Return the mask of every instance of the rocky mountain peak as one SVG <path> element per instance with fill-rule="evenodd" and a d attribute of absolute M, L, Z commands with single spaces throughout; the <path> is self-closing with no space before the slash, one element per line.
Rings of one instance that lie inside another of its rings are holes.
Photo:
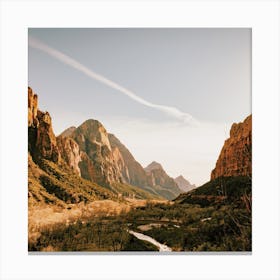
<path fill-rule="evenodd" d="M 197 187 L 193 184 L 192 184 L 181 175 L 179 176 L 178 177 L 174 179 L 178 186 L 183 192 L 187 192 Z"/>
<path fill-rule="evenodd" d="M 160 163 L 159 163 L 155 161 L 154 161 L 148 165 L 145 169 L 146 172 L 151 172 L 153 170 L 164 170 Z"/>
<path fill-rule="evenodd" d="M 106 146 L 111 152 L 111 147 L 107 132 L 103 125 L 97 120 L 89 119 L 83 123 L 72 133 L 75 139 L 76 134 L 77 135 L 81 135 L 81 140 L 85 142 L 85 138 L 90 142 L 98 144 L 102 146 Z"/>
<path fill-rule="evenodd" d="M 244 121 L 237 124 L 235 122 L 232 126 L 230 132 L 230 136 L 225 142 L 218 159 L 216 163 L 216 167 L 211 174 L 211 181 L 221 176 L 225 177 L 234 176 L 251 176 L 252 172 L 252 115 L 249 115 Z"/>
<path fill-rule="evenodd" d="M 62 132 L 59 136 L 66 137 L 70 137 L 72 133 L 76 130 L 76 127 L 74 126 L 72 126 L 68 128 Z"/>

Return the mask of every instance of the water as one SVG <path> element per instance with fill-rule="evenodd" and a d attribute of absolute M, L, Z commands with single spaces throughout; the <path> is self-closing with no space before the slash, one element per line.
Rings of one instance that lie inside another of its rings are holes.
<path fill-rule="evenodd" d="M 160 243 L 151 237 L 143 234 L 141 233 L 135 232 L 131 230 L 128 231 L 128 232 L 133 235 L 140 240 L 143 240 L 151 243 L 157 247 L 158 247 L 159 251 L 166 252 L 171 252 L 172 250 L 171 248 L 166 245 Z"/>

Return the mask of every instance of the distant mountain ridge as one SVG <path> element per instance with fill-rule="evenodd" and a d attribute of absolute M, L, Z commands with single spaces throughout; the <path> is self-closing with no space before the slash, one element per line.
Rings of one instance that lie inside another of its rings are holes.
<path fill-rule="evenodd" d="M 148 172 L 150 172 L 154 170 L 163 170 L 163 168 L 160 163 L 154 161 L 151 163 L 146 167 L 145 166 L 145 171 Z"/>
<path fill-rule="evenodd" d="M 180 189 L 184 192 L 186 192 L 190 191 L 195 188 L 196 188 L 196 185 L 192 184 L 181 175 L 176 178 L 175 177 L 175 181 Z"/>

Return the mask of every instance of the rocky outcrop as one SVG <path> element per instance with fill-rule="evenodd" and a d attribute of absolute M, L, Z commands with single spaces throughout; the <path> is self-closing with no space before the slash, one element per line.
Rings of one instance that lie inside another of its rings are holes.
<path fill-rule="evenodd" d="M 181 191 L 186 192 L 188 192 L 193 189 L 197 187 L 193 184 L 193 185 L 181 175 L 179 176 L 178 177 L 174 179 Z"/>
<path fill-rule="evenodd" d="M 37 120 L 38 102 L 38 97 L 29 86 L 28 89 L 28 127 L 33 126 L 37 127 Z"/>
<path fill-rule="evenodd" d="M 252 115 L 249 115 L 243 122 L 236 124 L 235 122 L 232 126 L 230 132 L 230 136 L 225 142 L 218 159 L 216 163 L 216 167 L 211 174 L 211 181 L 221 176 L 225 177 L 234 176 L 252 176 Z"/>
<path fill-rule="evenodd" d="M 74 126 L 72 126 L 68 128 L 62 132 L 59 136 L 66 137 L 72 136 L 71 135 L 76 129 L 76 127 Z"/>
<path fill-rule="evenodd" d="M 34 94 L 32 89 L 29 86 L 28 91 L 28 147 L 29 151 L 35 160 L 41 158 L 50 160 L 54 162 L 59 162 L 60 156 L 52 126 L 52 122 L 51 117 L 48 112 L 41 112 L 38 108 L 38 95 Z"/>
<path fill-rule="evenodd" d="M 107 131 L 99 121 L 95 120 L 87 120 L 85 122 L 72 132 L 70 136 L 75 140 L 84 154 L 82 156 L 82 160 L 79 164 L 82 176 L 89 178 L 93 181 L 103 185 L 109 185 L 114 182 L 122 183 L 123 182 L 127 182 L 128 178 L 128 174 L 122 156 L 117 147 L 112 148 L 109 139 Z"/>
<path fill-rule="evenodd" d="M 160 163 L 158 163 L 154 161 L 151 163 L 146 167 L 145 166 L 145 171 L 149 173 L 154 170 L 163 170 L 163 168 Z"/>
<path fill-rule="evenodd" d="M 57 138 L 57 144 L 62 158 L 65 162 L 73 171 L 75 173 L 81 176 L 81 172 L 80 169 L 79 164 L 82 160 L 80 152 L 79 146 L 72 138 L 60 136 L 58 137 Z"/>

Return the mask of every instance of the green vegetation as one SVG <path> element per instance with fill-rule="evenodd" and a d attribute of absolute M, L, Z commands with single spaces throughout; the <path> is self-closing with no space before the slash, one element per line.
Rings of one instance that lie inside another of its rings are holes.
<path fill-rule="evenodd" d="M 183 203 L 198 204 L 202 206 L 207 206 L 215 204 L 217 205 L 228 204 L 240 204 L 244 196 L 251 196 L 251 178 L 244 176 L 239 176 L 235 177 L 221 177 L 207 183 L 196 189 L 184 194 L 182 194 L 174 200 L 179 203 Z"/>
<path fill-rule="evenodd" d="M 64 205 L 70 203 L 89 202 L 101 199 L 116 199 L 116 195 L 111 191 L 96 184 L 82 178 L 73 172 L 65 165 L 59 165 L 47 160 L 40 160 L 36 165 L 32 160 L 30 156 L 29 161 L 28 188 L 30 198 L 29 203 L 31 205 L 42 202 L 59 205 Z"/>
<path fill-rule="evenodd" d="M 157 250 L 154 246 L 146 242 L 137 239 L 128 233 L 128 229 L 143 233 L 172 248 L 173 251 L 251 251 L 251 192 L 250 179 L 243 177 L 221 178 L 207 184 L 189 193 L 181 195 L 172 203 L 148 203 L 144 206 L 138 207 L 127 213 L 123 212 L 119 215 L 108 217 L 94 217 L 86 222 L 79 222 L 69 225 L 58 225 L 50 229 L 42 231 L 38 239 L 29 244 L 29 251 L 45 250 L 49 249 L 59 251 L 142 251 Z M 217 184 L 222 181 L 222 185 Z M 221 185 L 223 189 L 221 194 Z"/>
<path fill-rule="evenodd" d="M 130 218 L 133 222 L 133 229 L 139 231 L 138 225 L 153 223 L 160 221 L 161 227 L 153 227 L 148 230 L 142 232 L 152 237 L 161 243 L 164 243 L 176 251 L 251 251 L 251 214 L 245 208 L 239 209 L 226 205 L 219 207 L 202 207 L 198 205 L 193 205 L 187 204 L 185 205 L 175 204 L 173 205 L 156 205 L 153 207 L 144 207 L 135 210 L 129 213 Z"/>
<path fill-rule="evenodd" d="M 29 201 L 29 205 L 34 205 L 42 202 L 62 206 L 70 203 L 91 202 L 97 200 L 111 199 L 112 200 L 119 201 L 126 197 L 131 197 L 139 199 L 161 199 L 158 195 L 154 195 L 137 187 L 125 184 L 116 183 L 109 188 L 102 187 L 97 184 L 80 177 L 71 170 L 66 165 L 62 163 L 59 165 L 48 160 L 42 159 L 35 164 L 29 156 L 29 172 L 28 179 Z M 120 197 L 119 194 L 123 194 Z"/>
<path fill-rule="evenodd" d="M 128 184 L 114 183 L 111 187 L 111 188 L 114 193 L 118 193 L 122 194 L 122 197 L 126 197 L 138 199 L 164 199 L 161 197 L 157 194 L 153 194 L 149 192 L 146 190 L 141 189 L 138 187 L 133 186 Z"/>
<path fill-rule="evenodd" d="M 162 204 L 155 205 L 149 204 L 145 207 L 139 208 L 129 213 L 131 221 L 134 221 L 134 227 L 136 230 L 138 225 L 152 222 L 161 221 L 162 227 L 154 227 L 144 232 L 158 241 L 166 244 L 175 250 L 182 251 L 251 251 L 251 179 L 247 177 L 230 177 L 228 178 L 219 178 L 200 187 L 188 193 L 180 195 L 175 201 L 174 205 Z"/>
<path fill-rule="evenodd" d="M 158 248 L 154 245 L 146 241 L 140 240 L 135 237 L 131 235 L 130 234 L 129 238 L 122 251 L 158 251 Z"/>
<path fill-rule="evenodd" d="M 29 242 L 29 251 L 46 251 L 50 249 L 53 251 L 157 251 L 156 247 L 148 242 L 142 241 L 129 234 L 127 223 L 120 217 L 115 217 L 113 218 L 107 218 L 99 219 L 97 218 L 93 221 L 89 221 L 85 223 L 79 222 L 66 226 L 62 224 L 54 226 L 50 229 L 43 230 L 36 242 Z"/>

